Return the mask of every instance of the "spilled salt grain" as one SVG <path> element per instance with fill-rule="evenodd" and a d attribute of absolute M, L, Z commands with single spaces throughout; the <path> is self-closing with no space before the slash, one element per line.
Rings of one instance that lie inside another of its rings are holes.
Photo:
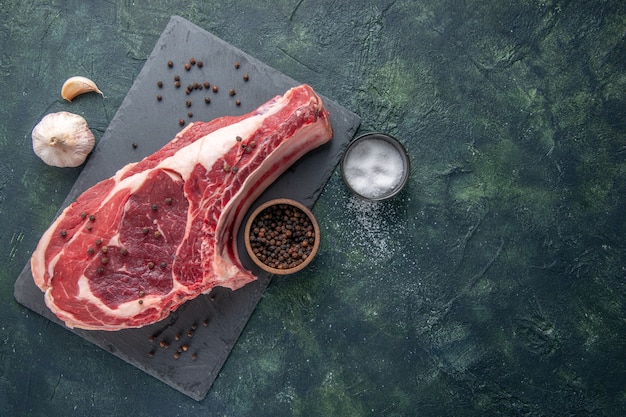
<path fill-rule="evenodd" d="M 369 260 L 375 264 L 381 261 L 386 261 L 395 255 L 397 249 L 391 239 L 390 233 L 392 226 L 388 221 L 389 214 L 385 212 L 385 207 L 373 202 L 365 201 L 356 197 L 351 197 L 348 201 L 345 207 L 346 213 L 350 223 L 347 229 L 355 235 L 349 239 L 350 241 L 368 254 Z"/>
<path fill-rule="evenodd" d="M 394 191 L 401 182 L 404 172 L 404 161 L 402 156 L 392 144 L 382 139 L 369 139 L 361 142 L 352 147 L 344 163 L 344 175 L 351 188 L 357 193 L 367 198 L 380 198 Z"/>

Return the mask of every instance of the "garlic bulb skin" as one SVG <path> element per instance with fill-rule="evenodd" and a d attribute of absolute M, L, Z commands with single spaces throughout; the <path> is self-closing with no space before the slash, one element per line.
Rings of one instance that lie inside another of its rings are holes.
<path fill-rule="evenodd" d="M 59 167 L 75 167 L 82 164 L 95 145 L 95 138 L 83 116 L 63 111 L 48 114 L 35 126 L 32 132 L 32 144 L 34 152 L 48 165 Z"/>

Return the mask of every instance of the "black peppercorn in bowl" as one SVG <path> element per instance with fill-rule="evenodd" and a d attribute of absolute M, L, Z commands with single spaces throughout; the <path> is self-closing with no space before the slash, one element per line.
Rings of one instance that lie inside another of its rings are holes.
<path fill-rule="evenodd" d="M 318 250 L 320 241 L 320 233 L 318 224 L 314 216 L 308 208 L 295 200 L 287 199 L 274 199 L 263 204 L 253 211 L 246 224 L 244 234 L 244 239 L 247 252 L 254 263 L 263 270 L 275 274 L 285 275 L 294 273 L 303 269 L 311 262 Z"/>

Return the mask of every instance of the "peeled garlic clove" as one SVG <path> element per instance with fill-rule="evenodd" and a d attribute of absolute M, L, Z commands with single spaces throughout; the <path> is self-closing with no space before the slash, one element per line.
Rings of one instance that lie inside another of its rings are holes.
<path fill-rule="evenodd" d="M 61 97 L 71 102 L 75 97 L 81 94 L 89 92 L 96 92 L 103 95 L 102 91 L 100 91 L 95 83 L 91 80 L 85 77 L 81 76 L 75 76 L 66 80 L 62 87 L 61 93 Z"/>
<path fill-rule="evenodd" d="M 34 152 L 48 165 L 59 167 L 75 167 L 82 164 L 95 145 L 95 137 L 89 128 L 85 119 L 79 115 L 63 111 L 48 114 L 35 126 L 32 132 L 32 144 Z"/>

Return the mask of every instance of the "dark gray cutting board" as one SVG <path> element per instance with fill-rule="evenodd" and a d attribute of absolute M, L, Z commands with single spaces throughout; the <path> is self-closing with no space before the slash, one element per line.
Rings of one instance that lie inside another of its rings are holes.
<path fill-rule="evenodd" d="M 174 16 L 169 22 L 144 66 L 70 192 L 62 208 L 68 205 L 86 189 L 101 180 L 109 177 L 127 163 L 137 161 L 159 149 L 181 130 L 177 120 L 210 120 L 219 116 L 244 114 L 299 83 L 180 17 Z M 245 266 L 254 272 L 258 280 L 234 292 L 223 288 L 216 288 L 209 294 L 188 302 L 161 322 L 139 329 L 131 329 L 114 332 L 70 330 L 196 400 L 201 400 L 205 397 L 272 277 L 257 269 L 246 255 L 240 230 L 238 238 L 240 256 Z M 334 137 L 331 142 L 307 154 L 274 183 L 255 203 L 251 209 L 272 198 L 281 197 L 292 198 L 312 207 L 360 124 L 358 116 L 330 100 L 324 98 L 324 102 L 331 115 Z M 15 282 L 15 296 L 18 302 L 57 323 L 64 326 L 45 306 L 42 292 L 34 285 L 29 263 Z M 194 90 L 189 96 L 185 94 L 186 85 L 206 81 L 218 86 L 219 91 Z M 188 72 L 183 66 L 192 57 L 203 62 L 202 68 L 195 66 Z M 174 354 L 183 344 L 190 348 L 175 359 Z M 174 86 L 174 77 L 180 75 L 182 85 L 178 90 Z M 205 105 L 204 96 L 210 97 L 212 103 Z M 167 67 L 168 60 L 174 61 L 174 68 Z M 161 341 L 170 344 L 168 348 L 160 347 Z M 186 108 L 186 99 L 192 102 L 191 108 Z M 249 82 L 242 79 L 245 73 L 249 74 Z M 157 81 L 163 81 L 164 87 L 158 88 Z M 158 94 L 163 96 L 162 102 L 155 99 Z M 236 94 L 231 97 L 229 89 L 234 89 Z M 188 110 L 193 112 L 193 118 L 187 116 Z M 182 336 L 176 341 L 177 332 Z"/>

